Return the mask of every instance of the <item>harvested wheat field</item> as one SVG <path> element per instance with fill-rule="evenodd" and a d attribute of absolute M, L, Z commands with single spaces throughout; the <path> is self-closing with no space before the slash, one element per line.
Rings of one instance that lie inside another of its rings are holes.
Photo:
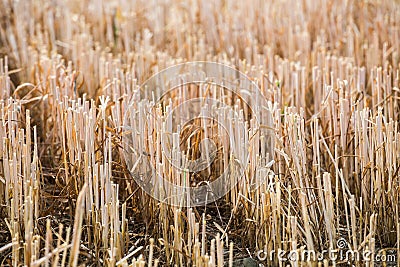
<path fill-rule="evenodd" d="M 219 267 L 294 266 L 400 266 L 400 2 L 392 0 L 282 0 L 278 1 L 190 0 L 107 1 L 99 0 L 39 0 L 27 1 L 5 0 L 0 4 L 0 266 L 212 266 Z"/>

